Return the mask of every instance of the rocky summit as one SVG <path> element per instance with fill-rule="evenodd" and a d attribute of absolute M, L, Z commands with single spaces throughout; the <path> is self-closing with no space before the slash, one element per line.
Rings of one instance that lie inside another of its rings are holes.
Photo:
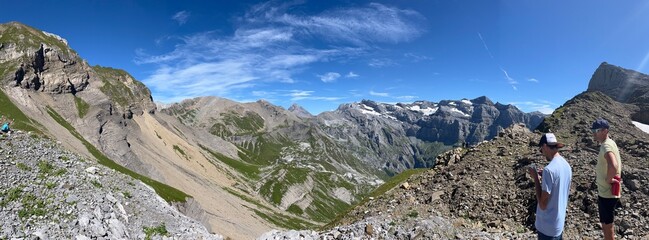
<path fill-rule="evenodd" d="M 0 139 L 0 210 L 0 238 L 5 239 L 157 239 L 165 238 L 180 239 L 222 239 L 221 235 L 213 235 L 200 223 L 183 215 L 156 194 L 153 189 L 142 182 L 98 164 L 94 161 L 62 149 L 60 144 L 33 134 L 18 132 Z"/>

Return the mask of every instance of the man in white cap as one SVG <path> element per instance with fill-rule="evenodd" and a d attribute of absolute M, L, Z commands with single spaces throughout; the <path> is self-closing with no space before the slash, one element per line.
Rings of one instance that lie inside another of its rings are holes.
<path fill-rule="evenodd" d="M 544 133 L 539 143 L 540 151 L 549 163 L 543 170 L 542 175 L 542 181 L 540 180 L 536 169 L 530 168 L 529 172 L 535 183 L 535 188 L 537 204 L 535 226 L 537 230 L 539 240 L 561 240 L 564 227 L 568 201 L 571 184 L 572 172 L 571 167 L 568 163 L 559 153 L 559 148 L 563 148 L 564 144 L 558 142 L 555 135 L 551 133 Z"/>

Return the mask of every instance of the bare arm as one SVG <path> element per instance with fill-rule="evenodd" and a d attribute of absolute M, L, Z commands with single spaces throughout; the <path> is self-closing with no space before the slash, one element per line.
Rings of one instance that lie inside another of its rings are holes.
<path fill-rule="evenodd" d="M 535 191 L 536 199 L 538 203 L 541 210 L 545 210 L 547 207 L 550 197 L 550 193 L 543 191 L 542 190 L 541 185 L 538 174 L 535 170 L 529 170 L 529 172 L 533 179 L 535 183 Z"/>
<path fill-rule="evenodd" d="M 607 175 L 606 180 L 608 183 L 612 183 L 612 180 L 615 175 L 617 175 L 618 166 L 617 165 L 617 160 L 613 152 L 607 152 L 604 156 L 607 162 Z"/>

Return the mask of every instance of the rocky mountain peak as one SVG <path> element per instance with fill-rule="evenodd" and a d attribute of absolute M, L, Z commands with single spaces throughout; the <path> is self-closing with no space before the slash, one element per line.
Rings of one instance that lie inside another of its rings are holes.
<path fill-rule="evenodd" d="M 590 80 L 587 91 L 598 91 L 603 93 L 617 101 L 634 105 L 636 108 L 630 109 L 632 119 L 646 124 L 649 123 L 649 75 L 603 62 L 596 70 Z"/>
<path fill-rule="evenodd" d="M 642 73 L 603 62 L 600 65 L 593 74 L 589 82 L 587 91 L 599 91 L 604 93 L 617 101 L 625 103 L 640 103 L 649 104 L 649 76 Z"/>
<path fill-rule="evenodd" d="M 288 108 L 288 111 L 294 113 L 296 116 L 305 118 L 312 117 L 313 115 L 305 109 L 299 105 L 295 103 Z"/>
<path fill-rule="evenodd" d="M 17 54 L 11 55 L 12 59 L 19 57 L 24 54 L 32 53 L 38 49 L 43 45 L 47 48 L 54 49 L 68 57 L 78 57 L 74 51 L 68 46 L 67 40 L 57 35 L 39 30 L 18 22 L 8 22 L 10 23 L 0 24 L 0 45 L 4 46 L 0 48 L 0 52 L 4 49 L 5 52 L 17 52 Z M 9 53 L 4 53 L 4 57 L 0 54 L 0 61 L 11 59 L 6 56 Z"/>
<path fill-rule="evenodd" d="M 495 107 L 500 110 L 515 109 L 519 110 L 518 109 L 518 108 L 511 104 L 503 104 L 499 102 L 498 102 L 494 104 Z"/>
<path fill-rule="evenodd" d="M 56 94 L 65 94 L 70 93 L 75 95 L 79 92 L 83 92 L 88 87 L 100 90 L 77 99 L 86 99 L 96 102 L 106 102 L 98 100 L 108 98 L 112 103 L 106 104 L 106 108 L 114 108 L 120 113 L 128 115 L 146 111 L 153 112 L 155 108 L 149 89 L 123 70 L 97 66 L 92 67 L 70 48 L 66 40 L 57 35 L 39 30 L 17 22 L 13 22 L 5 24 L 0 24 L 0 64 L 0 79 L 3 84 L 11 86 L 17 86 L 28 90 Z M 102 93 L 106 96 L 96 96 Z"/>
<path fill-rule="evenodd" d="M 471 102 L 476 103 L 474 104 L 479 104 L 494 105 L 494 104 L 488 97 L 484 96 L 481 96 L 471 100 Z"/>

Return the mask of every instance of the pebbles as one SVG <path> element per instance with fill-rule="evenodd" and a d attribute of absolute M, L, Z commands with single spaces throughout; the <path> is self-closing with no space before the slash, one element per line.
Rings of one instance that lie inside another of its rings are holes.
<path fill-rule="evenodd" d="M 12 162 L 12 164 L 0 164 L 0 239 L 13 238 L 60 239 L 140 239 L 146 237 L 145 228 L 152 228 L 164 229 L 167 233 L 164 237 L 172 239 L 222 239 L 222 236 L 209 233 L 206 228 L 196 221 L 181 214 L 167 203 L 163 201 L 147 186 L 135 179 L 109 169 L 93 160 L 79 156 L 62 149 L 61 144 L 25 133 L 17 132 L 9 138 L 0 141 L 0 157 L 3 163 Z"/>

